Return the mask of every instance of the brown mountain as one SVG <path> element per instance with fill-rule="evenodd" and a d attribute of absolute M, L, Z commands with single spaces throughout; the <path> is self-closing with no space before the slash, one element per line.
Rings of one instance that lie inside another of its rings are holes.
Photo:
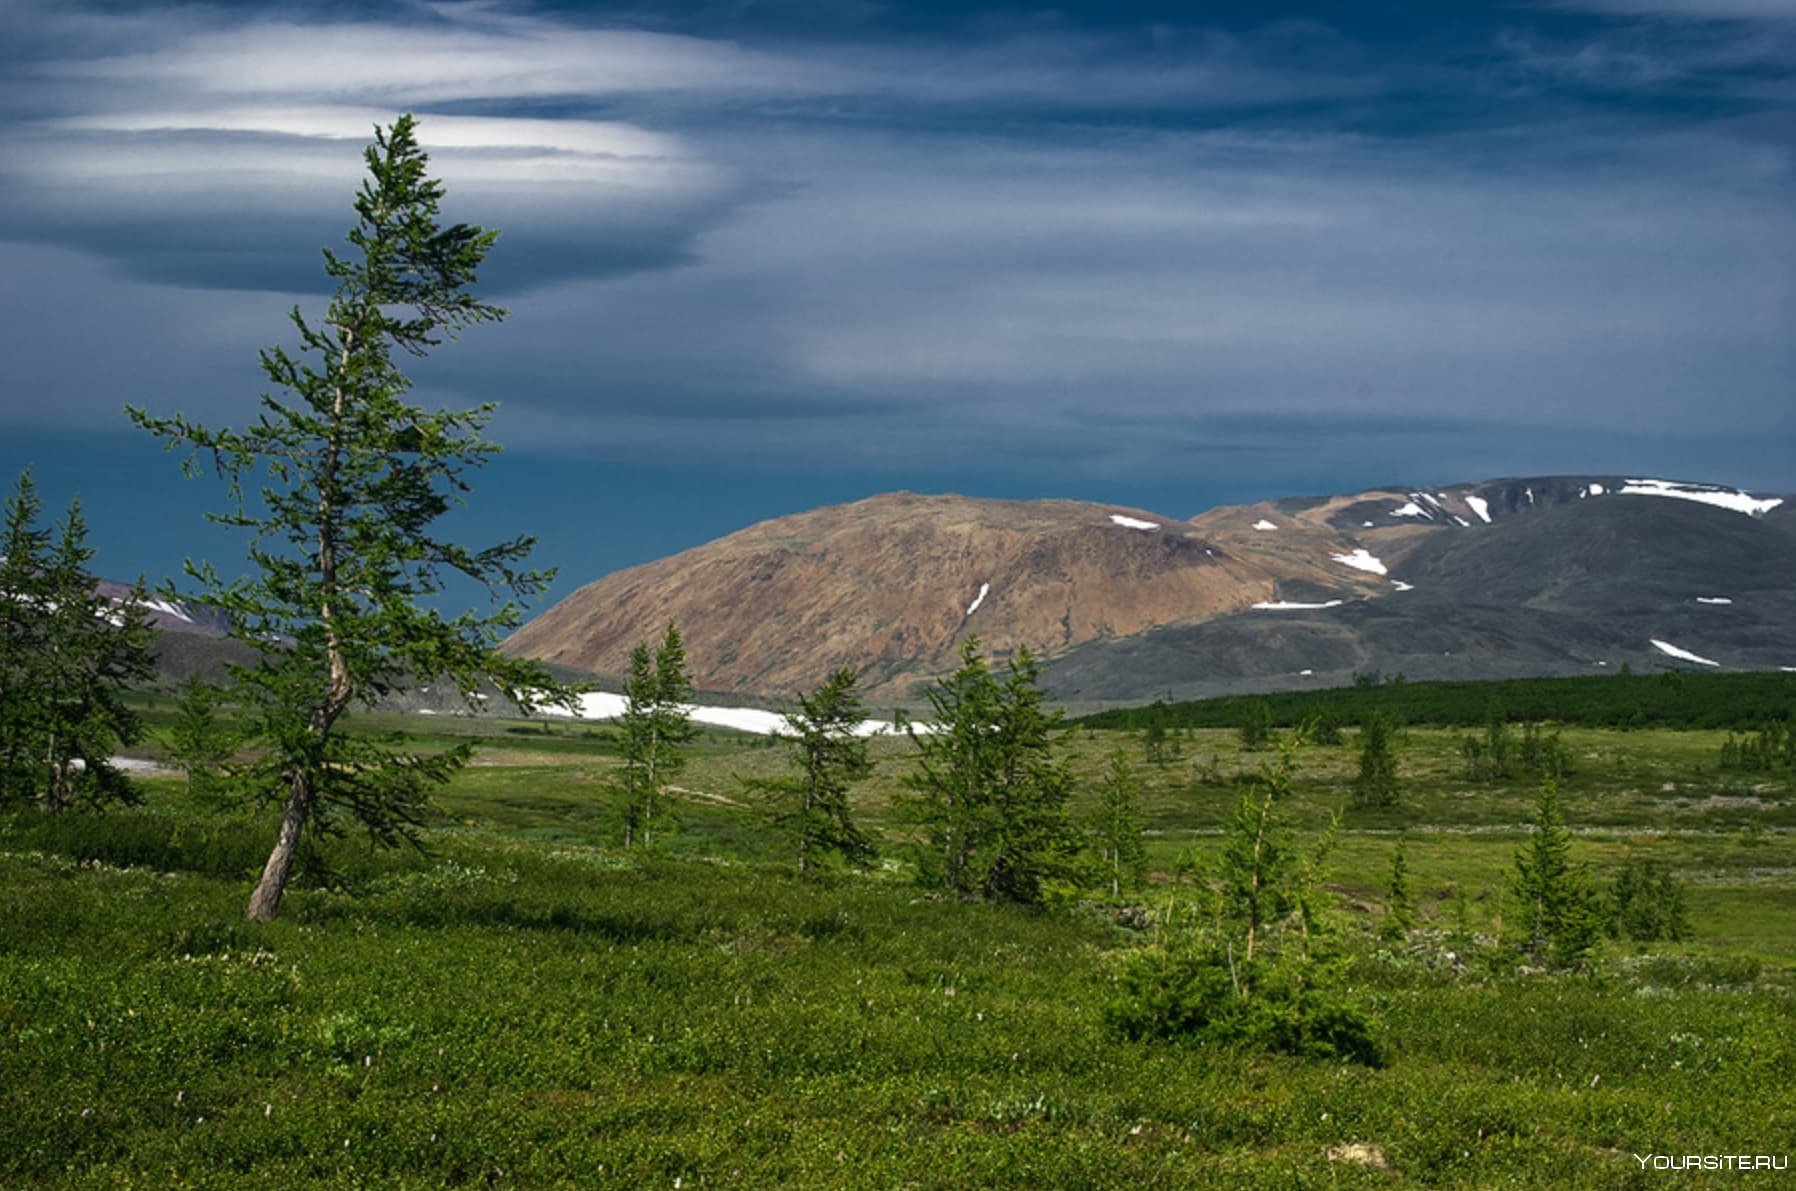
<path fill-rule="evenodd" d="M 1387 581 L 1332 561 L 1330 552 L 1350 553 L 1357 543 L 1330 527 L 1265 506 L 1217 511 L 1195 524 L 1138 509 L 1070 501 L 1015 502 L 898 493 L 767 521 L 679 555 L 611 575 L 582 588 L 521 629 L 506 643 L 508 651 L 603 673 L 621 673 L 634 643 L 654 637 L 671 617 L 681 625 L 699 687 L 781 695 L 811 686 L 837 666 L 855 667 L 869 691 L 881 692 L 951 668 L 959 642 L 970 631 L 1000 654 L 1024 645 L 1044 655 L 1170 623 L 1200 621 L 1298 591 L 1350 598 L 1389 586 Z M 1276 521 L 1280 531 L 1252 529 Z"/>

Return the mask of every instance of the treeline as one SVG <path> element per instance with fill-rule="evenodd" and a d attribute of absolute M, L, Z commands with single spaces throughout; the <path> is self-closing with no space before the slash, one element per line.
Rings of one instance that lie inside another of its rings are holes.
<path fill-rule="evenodd" d="M 1534 721 L 1603 728 L 1748 729 L 1789 718 L 1796 709 L 1796 674 L 1773 672 L 1718 674 L 1673 671 L 1652 675 L 1615 674 L 1602 676 L 1441 682 L 1367 681 L 1343 688 L 1220 698 L 1113 709 L 1074 720 L 1089 728 L 1144 730 L 1155 724 L 1171 728 L 1234 728 L 1266 714 L 1275 726 L 1292 727 L 1327 719 L 1352 723 L 1377 715 L 1400 723 L 1449 727 L 1484 727 L 1494 704 L 1513 722 Z"/>

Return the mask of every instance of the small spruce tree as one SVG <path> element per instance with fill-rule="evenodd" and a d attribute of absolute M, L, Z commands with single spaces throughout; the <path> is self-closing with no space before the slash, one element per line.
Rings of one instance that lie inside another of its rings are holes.
<path fill-rule="evenodd" d="M 1382 931 L 1385 937 L 1400 942 L 1415 925 L 1415 909 L 1410 886 L 1405 839 L 1400 835 L 1393 850 L 1390 874 L 1387 882 Z"/>
<path fill-rule="evenodd" d="M 1078 839 L 1065 811 L 1072 778 L 1053 735 L 1061 716 L 1048 710 L 1039 687 L 1039 667 L 1028 650 L 1018 650 L 1002 682 L 993 674 L 980 653 L 977 637 L 971 635 L 962 643 L 961 667 L 926 690 L 931 709 L 926 732 L 912 725 L 909 733 L 918 750 L 918 768 L 904 779 L 913 792 L 911 807 L 927 840 L 921 858 L 924 879 L 961 898 L 1039 903 L 1047 880 L 1067 873 Z"/>
<path fill-rule="evenodd" d="M 673 825 L 665 795 L 668 784 L 683 768 L 686 758 L 682 750 L 697 734 L 691 720 L 692 683 L 686 668 L 683 641 L 676 624 L 671 621 L 652 655 L 647 643 L 639 643 L 632 651 L 629 676 L 624 685 L 625 707 L 621 719 L 624 759 L 621 783 L 625 799 L 625 846 L 651 846 L 656 828 L 666 831 Z"/>
<path fill-rule="evenodd" d="M 182 686 L 174 710 L 174 718 L 167 731 L 166 744 L 168 755 L 184 770 L 187 794 L 199 802 L 216 805 L 225 802 L 228 788 L 225 767 L 242 742 L 240 733 L 224 714 L 225 692 L 194 675 Z"/>
<path fill-rule="evenodd" d="M 30 471 L 22 473 L 6 502 L 3 527 L 0 531 L 0 806 L 28 804 L 37 798 L 41 789 L 37 743 L 43 735 L 45 720 L 43 672 L 49 638 L 47 613 L 52 601 L 47 585 L 49 534 L 37 524 L 42 507 Z"/>
<path fill-rule="evenodd" d="M 849 864 L 867 865 L 876 855 L 871 839 L 855 825 L 849 801 L 850 788 L 873 771 L 867 740 L 856 732 L 866 713 L 857 693 L 855 671 L 841 667 L 813 692 L 799 697 L 799 710 L 786 717 L 787 729 L 779 735 L 788 743 L 796 775 L 760 785 L 784 802 L 775 816 L 793 835 L 798 870 L 802 875 L 814 871 L 826 856 L 833 854 Z"/>
<path fill-rule="evenodd" d="M 1586 869 L 1571 862 L 1572 835 L 1563 818 L 1556 782 L 1547 778 L 1538 793 L 1531 837 L 1516 852 L 1509 892 L 1516 911 L 1512 920 L 1522 952 L 1535 961 L 1569 965 L 1580 963 L 1599 940 L 1604 913 L 1590 886 Z"/>
<path fill-rule="evenodd" d="M 1241 710 L 1241 718 L 1237 729 L 1242 748 L 1248 751 L 1257 751 L 1266 747 L 1273 737 L 1273 716 L 1269 703 L 1264 699 L 1257 698 L 1246 701 Z"/>
<path fill-rule="evenodd" d="M 1179 749 L 1176 740 L 1169 738 L 1168 725 L 1168 710 L 1164 701 L 1156 700 L 1146 709 L 1143 737 L 1145 759 L 1153 764 L 1163 767 L 1178 755 Z"/>
<path fill-rule="evenodd" d="M 1311 743 L 1320 746 L 1339 746 L 1342 742 L 1341 723 L 1341 714 L 1338 705 L 1331 701 L 1323 703 L 1308 727 L 1307 737 Z"/>
<path fill-rule="evenodd" d="M 1391 807 L 1397 804 L 1399 796 L 1398 772 L 1390 720 L 1379 714 L 1371 713 L 1363 720 L 1359 734 L 1359 766 L 1352 793 L 1354 805 L 1360 807 Z"/>
<path fill-rule="evenodd" d="M 1680 941 L 1689 937 L 1690 928 L 1683 884 L 1652 862 L 1630 857 L 1618 873 L 1610 887 L 1608 933 L 1615 938 L 1625 937 L 1637 942 Z"/>
<path fill-rule="evenodd" d="M 1099 788 L 1099 801 L 1093 825 L 1101 860 L 1113 897 L 1120 897 L 1125 879 L 1136 879 L 1146 855 L 1143 834 L 1145 824 L 1140 807 L 1141 785 L 1125 750 L 1119 745 L 1110 755 L 1107 769 Z"/>
<path fill-rule="evenodd" d="M 92 807 L 137 801 L 136 789 L 111 760 L 117 749 L 141 738 L 141 719 L 120 697 L 125 687 L 150 675 L 152 638 L 141 584 L 117 602 L 101 593 L 89 566 L 94 552 L 86 543 L 86 524 L 77 500 L 52 531 L 38 531 L 35 522 L 41 506 L 27 472 L 9 500 L 0 545 L 7 555 L 0 562 L 0 804 L 34 802 L 52 813 L 77 804 Z"/>

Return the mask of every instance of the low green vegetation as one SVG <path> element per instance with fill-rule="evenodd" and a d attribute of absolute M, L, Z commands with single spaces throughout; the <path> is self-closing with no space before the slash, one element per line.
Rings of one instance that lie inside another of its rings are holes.
<path fill-rule="evenodd" d="M 934 820 L 919 817 L 916 741 L 873 738 L 838 809 L 872 851 L 864 866 L 798 862 L 793 785 L 764 800 L 753 789 L 804 775 L 802 748 L 705 728 L 682 748 L 677 832 L 626 850 L 620 725 L 352 714 L 347 733 L 404 733 L 409 750 L 472 750 L 421 824 L 420 847 L 378 852 L 345 837 L 303 853 L 279 920 L 245 922 L 240 906 L 266 855 L 271 810 L 220 812 L 174 772 L 142 780 L 143 805 L 102 814 L 13 810 L 0 829 L 0 1185 L 719 1185 L 1650 1185 L 1632 1154 L 1785 1153 L 1795 1129 L 1796 795 L 1779 772 L 1722 767 L 1726 731 L 1558 729 L 1572 765 L 1548 795 L 1534 773 L 1469 782 L 1458 728 L 1392 727 L 1398 804 L 1354 806 L 1361 750 L 1273 740 L 1244 751 L 1236 724 L 1178 731 L 1180 755 L 1154 764 L 1136 732 L 1035 730 L 1037 710 L 988 673 L 1018 706 L 1016 749 L 995 754 L 1059 790 L 1078 853 L 1038 869 L 1033 905 L 947 890 L 933 878 Z M 138 702 L 158 750 L 181 721 L 171 700 Z M 1696 1185 L 1754 1185 L 1720 1172 L 1687 1176 Z"/>

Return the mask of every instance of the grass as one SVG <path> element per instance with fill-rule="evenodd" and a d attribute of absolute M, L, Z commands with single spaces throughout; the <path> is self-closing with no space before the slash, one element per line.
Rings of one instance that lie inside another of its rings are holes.
<path fill-rule="evenodd" d="M 658 855 L 623 854 L 607 775 L 616 758 L 607 732 L 570 724 L 519 733 L 492 721 L 393 718 L 364 727 L 477 740 L 477 760 L 442 797 L 423 852 L 372 853 L 348 840 L 324 849 L 333 877 L 295 889 L 276 923 L 245 923 L 241 906 L 273 832 L 266 818 L 210 819 L 184 803 L 177 779 L 151 780 L 145 807 L 104 817 L 0 818 L 0 1185 L 192 1184 L 710 1186 L 1653 1185 L 1631 1153 L 1785 1153 L 1796 1128 L 1796 873 L 1790 789 L 1716 770 L 1722 732 L 1568 730 L 1576 768 L 1563 787 L 1578 856 L 1603 877 L 1632 853 L 1656 858 L 1686 880 L 1697 938 L 1677 945 L 1611 944 L 1588 974 L 1532 973 L 1457 928 L 1488 936 L 1498 927 L 1502 889 L 1531 807 L 1533 781 L 1467 782 L 1452 730 L 1409 728 L 1400 744 L 1403 803 L 1396 811 L 1347 812 L 1333 878 L 1354 987 L 1373 1007 L 1390 1061 L 1382 1070 L 1113 1039 L 1099 1021 L 1121 956 L 1144 941 L 1101 902 L 1070 895 L 1048 913 L 939 902 L 909 881 L 900 798 L 909 745 L 882 740 L 857 807 L 890 859 L 876 872 L 801 882 L 783 864 L 784 845 L 738 779 L 776 771 L 780 753 L 733 733 L 708 733 L 681 779 L 683 828 Z M 1253 772 L 1266 755 L 1241 752 L 1232 731 L 1205 728 L 1179 738 L 1180 758 L 1143 767 L 1151 842 L 1146 905 L 1179 894 L 1168 875 L 1182 851 L 1213 849 L 1236 775 Z M 1355 766 L 1350 746 L 1306 750 L 1291 810 L 1308 832 L 1341 808 Z M 1375 938 L 1379 893 L 1396 833 L 1403 832 L 1423 927 L 1397 946 Z M 1107 752 L 1124 734 L 1082 730 L 1071 742 L 1082 807 Z M 1678 1175 L 1699 1186 L 1751 1185 L 1752 1175 Z"/>

